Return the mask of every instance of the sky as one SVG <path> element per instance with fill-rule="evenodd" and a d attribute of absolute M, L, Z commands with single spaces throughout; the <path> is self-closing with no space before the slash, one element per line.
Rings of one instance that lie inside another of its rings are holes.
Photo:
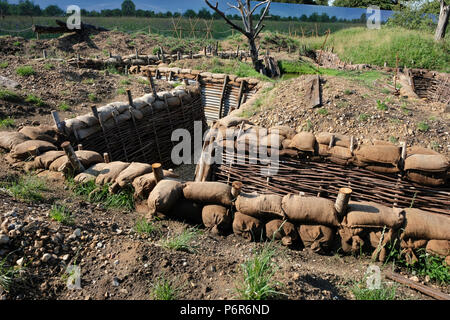
<path fill-rule="evenodd" d="M 337 18 L 354 19 L 358 18 L 367 10 L 363 8 L 350 8 L 294 4 L 273 2 L 271 5 L 271 13 L 275 15 L 284 16 L 290 16 L 299 17 L 304 14 L 308 16 L 315 12 L 319 14 L 324 12 L 331 16 L 336 16 Z M 197 11 L 203 8 L 208 8 L 203 0 L 134 0 L 137 9 L 150 10 L 157 12 L 164 12 L 169 11 L 182 13 L 189 9 Z M 91 11 L 92 10 L 100 11 L 103 9 L 109 9 L 120 8 L 123 0 L 102 0 L 98 1 L 86 0 L 35 0 L 34 2 L 44 8 L 49 5 L 56 4 L 64 10 L 70 5 L 77 5 L 84 9 Z M 219 8 L 225 10 L 226 14 L 230 14 L 239 13 L 236 10 L 228 8 L 227 3 L 237 3 L 233 0 L 219 0 Z M 393 12 L 381 10 L 382 21 L 386 20 Z M 18 3 L 20 0 L 9 0 L 9 3 Z M 216 0 L 209 0 L 214 4 Z"/>

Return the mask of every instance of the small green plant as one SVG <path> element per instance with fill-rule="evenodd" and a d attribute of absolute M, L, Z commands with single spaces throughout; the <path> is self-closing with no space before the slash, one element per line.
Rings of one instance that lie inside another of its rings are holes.
<path fill-rule="evenodd" d="M 21 76 L 28 77 L 28 76 L 36 74 L 36 73 L 32 66 L 21 66 L 16 69 L 16 73 Z"/>
<path fill-rule="evenodd" d="M 89 79 L 85 79 L 81 82 L 85 84 L 89 84 L 91 85 L 95 83 L 95 80 L 91 78 L 87 78 Z"/>
<path fill-rule="evenodd" d="M 390 136 L 389 139 L 390 142 L 394 144 L 397 144 L 398 142 L 398 138 L 394 137 L 395 136 Z"/>
<path fill-rule="evenodd" d="M 160 52 L 160 48 L 158 47 L 154 47 L 152 50 L 152 54 L 155 55 L 156 55 Z"/>
<path fill-rule="evenodd" d="M 388 110 L 388 107 L 385 102 L 381 102 L 380 100 L 375 101 L 377 102 L 377 109 L 381 111 L 385 111 Z"/>
<path fill-rule="evenodd" d="M 139 83 L 145 85 L 149 85 L 149 83 L 150 85 L 149 80 L 140 78 L 136 81 Z"/>
<path fill-rule="evenodd" d="M 427 122 L 426 121 L 423 121 L 419 122 L 417 126 L 419 131 L 423 132 L 427 132 L 429 130 L 429 126 Z"/>
<path fill-rule="evenodd" d="M 344 92 L 345 95 L 350 95 L 354 92 L 352 90 L 346 89 Z"/>
<path fill-rule="evenodd" d="M 42 201 L 44 198 L 42 194 L 43 191 L 48 191 L 45 181 L 33 175 L 27 175 L 19 178 L 20 179 L 10 181 L 5 183 L 6 187 L 5 187 L 13 197 L 23 200 L 23 201 L 34 202 Z"/>
<path fill-rule="evenodd" d="M 0 100 L 2 100 L 12 102 L 19 102 L 23 101 L 23 98 L 16 93 L 8 90 L 0 90 Z"/>
<path fill-rule="evenodd" d="M 119 95 L 125 95 L 126 94 L 126 90 L 123 88 L 118 88 L 117 93 Z"/>
<path fill-rule="evenodd" d="M 63 224 L 64 225 L 74 225 L 74 219 L 70 211 L 67 207 L 63 205 L 58 205 L 56 204 L 52 206 L 52 207 L 49 214 L 50 218 Z"/>
<path fill-rule="evenodd" d="M 98 97 L 93 93 L 89 93 L 91 94 L 88 94 L 88 99 L 92 102 L 96 102 L 98 101 Z"/>
<path fill-rule="evenodd" d="M 9 63 L 5 61 L 6 62 L 1 62 L 0 64 L 0 68 L 2 68 L 3 69 L 8 67 Z"/>
<path fill-rule="evenodd" d="M 72 108 L 65 102 L 62 102 L 58 107 L 60 111 L 68 111 Z"/>
<path fill-rule="evenodd" d="M 407 108 L 407 103 L 405 102 L 403 103 L 402 104 L 401 108 L 402 112 L 406 115 L 409 115 L 411 111 Z"/>
<path fill-rule="evenodd" d="M 325 108 L 321 108 L 317 110 L 317 113 L 324 116 L 328 115 L 328 110 Z"/>
<path fill-rule="evenodd" d="M 39 107 L 45 106 L 46 104 L 42 99 L 31 94 L 30 95 L 29 94 L 25 100 L 28 103 L 30 103 Z"/>
<path fill-rule="evenodd" d="M 193 228 L 189 228 L 184 230 L 179 234 L 173 237 L 167 236 L 167 238 L 162 241 L 162 246 L 167 249 L 178 251 L 190 252 L 192 253 L 196 251 L 196 246 L 191 243 L 199 236 L 200 232 L 196 227 Z"/>
<path fill-rule="evenodd" d="M 389 89 L 385 88 L 384 87 L 381 91 L 382 93 L 388 95 L 386 94 L 391 94 L 391 91 Z"/>
<path fill-rule="evenodd" d="M 120 81 L 120 84 L 123 85 L 130 85 L 131 83 L 129 79 L 124 79 Z"/>
<path fill-rule="evenodd" d="M 48 63 L 44 65 L 44 69 L 48 70 L 52 70 L 56 68 L 53 66 L 55 65 L 51 64 Z"/>
<path fill-rule="evenodd" d="M 23 268 L 24 267 L 16 266 L 10 266 L 7 262 L 7 257 L 6 257 L 1 260 L 0 261 L 0 288 L 1 288 L 6 292 L 10 292 L 14 285 L 16 281 L 20 281 L 22 277 L 21 275 Z"/>
<path fill-rule="evenodd" d="M 2 119 L 0 119 L 0 128 L 6 128 L 13 127 L 14 125 L 14 119 L 13 119 L 9 117 L 8 118 Z"/>
<path fill-rule="evenodd" d="M 173 282 L 165 278 L 165 276 L 160 276 L 162 277 L 157 278 L 152 285 L 151 296 L 152 299 L 157 300 L 177 300 L 179 293 L 180 289 L 175 286 Z"/>
<path fill-rule="evenodd" d="M 20 41 L 16 41 L 12 44 L 15 46 L 20 46 L 21 44 L 21 42 Z"/>
<path fill-rule="evenodd" d="M 396 286 L 387 286 L 382 283 L 379 289 L 375 289 L 367 288 L 366 279 L 363 279 L 362 281 L 355 283 L 351 289 L 351 291 L 356 300 L 394 300 L 396 295 Z"/>
<path fill-rule="evenodd" d="M 274 288 L 279 284 L 272 279 L 277 270 L 277 265 L 271 260 L 277 253 L 276 248 L 271 244 L 264 246 L 263 249 L 256 253 L 242 264 L 241 267 L 243 274 L 243 282 L 237 285 L 236 290 L 239 296 L 238 298 L 244 300 L 261 300 L 273 298 L 281 294 Z"/>
<path fill-rule="evenodd" d="M 440 147 L 440 144 L 438 142 L 434 141 L 433 140 L 430 144 L 432 150 L 437 151 L 439 151 Z"/>
<path fill-rule="evenodd" d="M 144 217 L 136 222 L 134 229 L 137 233 L 142 234 L 150 235 L 159 230 L 159 229 L 156 225 L 151 222 L 148 222 Z"/>
<path fill-rule="evenodd" d="M 313 126 L 313 123 L 309 120 L 307 120 L 306 123 L 307 124 L 303 127 L 305 127 L 305 131 L 309 131 L 308 132 L 312 130 Z"/>
<path fill-rule="evenodd" d="M 368 120 L 369 119 L 369 115 L 364 113 L 363 113 L 359 115 L 359 121 L 364 122 Z"/>

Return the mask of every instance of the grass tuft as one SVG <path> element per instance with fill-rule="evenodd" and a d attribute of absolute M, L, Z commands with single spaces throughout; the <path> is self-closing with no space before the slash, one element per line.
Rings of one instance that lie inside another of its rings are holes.
<path fill-rule="evenodd" d="M 9 117 L 8 118 L 2 119 L 0 119 L 0 128 L 6 128 L 13 127 L 14 125 L 14 119 L 13 119 Z"/>
<path fill-rule="evenodd" d="M 16 73 L 21 76 L 28 77 L 28 76 L 36 74 L 36 73 L 32 66 L 21 66 L 16 69 Z"/>
<path fill-rule="evenodd" d="M 179 291 L 180 289 L 175 286 L 173 282 L 167 279 L 163 276 L 159 277 L 159 279 L 158 277 L 152 285 L 151 296 L 152 299 L 157 300 L 177 300 L 179 295 Z"/>
<path fill-rule="evenodd" d="M 51 207 L 50 214 L 49 213 L 50 218 L 63 224 L 64 225 L 74 225 L 74 219 L 70 211 L 67 207 L 63 205 L 58 205 L 56 204 Z"/>
<path fill-rule="evenodd" d="M 396 296 L 396 286 L 387 286 L 382 283 L 379 289 L 371 289 L 367 287 L 365 279 L 364 278 L 361 282 L 355 283 L 351 289 L 351 293 L 355 296 L 355 300 L 394 300 Z"/>
<path fill-rule="evenodd" d="M 42 99 L 31 94 L 30 95 L 29 94 L 25 100 L 26 102 L 30 103 L 39 107 L 45 106 L 46 104 Z"/>
<path fill-rule="evenodd" d="M 189 228 L 184 230 L 179 234 L 173 237 L 167 236 L 167 238 L 162 241 L 162 246 L 167 249 L 178 251 L 190 252 L 192 253 L 196 252 L 196 247 L 198 246 L 192 244 L 193 240 L 195 240 L 200 234 L 202 232 L 195 227 L 193 228 Z"/>
<path fill-rule="evenodd" d="M 42 194 L 43 191 L 48 191 L 45 181 L 33 175 L 20 176 L 19 179 L 4 183 L 6 190 L 8 190 L 14 198 L 20 199 L 29 202 L 35 202 L 42 201 L 44 198 Z"/>

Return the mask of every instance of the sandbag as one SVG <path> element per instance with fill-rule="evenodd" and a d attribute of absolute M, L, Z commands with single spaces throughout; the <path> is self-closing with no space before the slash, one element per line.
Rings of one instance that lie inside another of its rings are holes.
<path fill-rule="evenodd" d="M 202 224 L 202 205 L 185 199 L 178 200 L 176 203 L 166 215 L 171 218 L 176 219 L 182 220 L 196 224 Z"/>
<path fill-rule="evenodd" d="M 411 208 L 405 208 L 406 216 L 406 224 L 402 236 L 405 238 L 435 240 L 450 240 L 450 216 L 449 216 L 427 212 L 419 209 Z"/>
<path fill-rule="evenodd" d="M 230 230 L 232 222 L 232 218 L 230 210 L 223 206 L 217 205 L 205 205 L 202 210 L 202 221 L 206 228 L 215 234 L 224 234 Z"/>
<path fill-rule="evenodd" d="M 281 240 L 283 245 L 287 246 L 291 245 L 296 242 L 299 238 L 298 232 L 295 226 L 291 223 L 285 220 L 284 221 L 279 219 L 275 219 L 265 224 L 265 228 L 266 236 L 269 240 Z"/>
<path fill-rule="evenodd" d="M 260 146 L 262 146 L 268 148 L 277 149 L 281 149 L 282 147 L 282 142 L 284 139 L 284 137 L 278 134 L 272 133 L 271 133 L 266 136 L 262 137 L 259 142 Z"/>
<path fill-rule="evenodd" d="M 285 149 L 289 149 L 290 145 L 292 142 L 292 140 L 291 139 L 287 139 L 287 138 L 283 140 L 282 143 L 282 148 Z"/>
<path fill-rule="evenodd" d="M 263 240 L 263 225 L 260 220 L 250 216 L 248 216 L 239 212 L 235 212 L 235 213 L 232 225 L 233 231 L 236 235 L 240 236 L 247 240 L 252 241 L 258 241 Z"/>
<path fill-rule="evenodd" d="M 268 129 L 268 134 L 273 133 L 278 134 L 282 136 L 287 139 L 292 139 L 295 135 L 296 134 L 295 130 L 291 128 L 288 126 L 274 126 Z"/>
<path fill-rule="evenodd" d="M 54 150 L 58 149 L 51 143 L 46 141 L 38 140 L 29 140 L 18 144 L 12 149 L 11 154 L 12 158 L 24 160 L 30 156 L 30 150 L 33 148 L 37 149 L 38 153 L 41 154 L 48 151 Z"/>
<path fill-rule="evenodd" d="M 332 136 L 334 136 L 334 144 L 332 145 L 336 146 L 348 148 L 350 147 L 351 139 L 351 137 L 337 133 L 320 132 L 316 137 L 317 142 L 320 144 L 329 146 L 331 139 Z"/>
<path fill-rule="evenodd" d="M 8 151 L 14 148 L 15 146 L 20 144 L 28 140 L 30 140 L 27 136 L 21 133 L 10 131 L 12 132 L 5 131 L 1 131 L 3 132 L 0 132 L 0 147 L 7 150 Z"/>
<path fill-rule="evenodd" d="M 337 230 L 341 240 L 341 248 L 343 252 L 348 253 L 352 252 L 355 253 L 359 252 L 361 247 L 363 246 L 365 242 L 361 237 L 361 233 L 365 230 L 362 228 L 352 228 L 345 226 L 347 225 L 343 225 Z"/>
<path fill-rule="evenodd" d="M 391 145 L 367 145 L 365 146 L 363 145 L 358 147 L 358 149 L 354 151 L 355 156 L 359 161 L 368 163 L 372 162 L 385 163 L 395 165 L 397 165 L 401 155 L 401 148 L 397 146 Z"/>
<path fill-rule="evenodd" d="M 18 131 L 23 134 L 32 140 L 41 140 L 49 142 L 53 144 L 57 144 L 57 134 L 56 127 L 45 125 L 34 127 L 36 126 L 26 126 L 22 128 L 22 129 Z"/>
<path fill-rule="evenodd" d="M 418 146 L 412 146 L 407 148 L 407 157 L 410 157 L 408 156 L 416 154 L 429 155 L 439 155 L 441 154 L 431 149 L 425 148 Z"/>
<path fill-rule="evenodd" d="M 411 181 L 418 183 L 422 185 L 433 186 L 438 186 L 446 184 L 447 178 L 447 174 L 445 173 L 427 173 L 422 171 L 408 170 L 406 174 L 406 178 Z"/>
<path fill-rule="evenodd" d="M 180 181 L 172 180 L 165 180 L 163 179 L 157 184 L 150 194 L 148 200 L 148 204 L 150 211 L 150 215 L 159 212 L 165 214 L 169 213 L 172 208 L 174 207 L 178 200 L 182 198 L 182 191 L 183 185 Z"/>
<path fill-rule="evenodd" d="M 183 194 L 186 199 L 198 202 L 204 203 L 217 204 L 225 206 L 230 206 L 232 202 L 233 198 L 231 191 L 231 186 L 223 183 L 217 182 L 186 182 L 183 188 Z"/>
<path fill-rule="evenodd" d="M 335 231 L 335 230 L 329 227 L 321 225 L 301 225 L 298 229 L 299 234 L 302 241 L 305 247 L 310 248 L 313 252 L 320 253 L 325 253 L 329 251 L 332 247 Z"/>
<path fill-rule="evenodd" d="M 303 151 L 314 152 L 314 148 L 316 143 L 316 139 L 313 133 L 304 131 L 297 134 L 291 139 L 292 141 L 289 147 L 294 148 L 300 151 Z"/>
<path fill-rule="evenodd" d="M 135 191 L 134 194 L 134 199 L 147 199 L 150 193 L 156 185 L 156 181 L 154 173 L 149 173 L 138 177 L 133 180 L 132 184 Z M 164 179 L 177 178 L 180 177 L 171 171 L 163 170 Z"/>
<path fill-rule="evenodd" d="M 345 147 L 335 146 L 328 150 L 328 151 L 331 157 L 340 159 L 344 160 L 348 160 L 352 158 L 353 156 L 353 155 L 349 148 Z"/>
<path fill-rule="evenodd" d="M 282 197 L 277 195 L 259 195 L 254 193 L 250 194 L 241 193 L 237 198 L 235 202 L 235 206 L 237 210 L 243 214 L 254 217 L 261 220 L 284 219 L 285 215 L 282 208 Z"/>
<path fill-rule="evenodd" d="M 78 183 L 86 183 L 91 181 L 95 181 L 97 177 L 106 166 L 108 164 L 101 162 L 103 163 L 98 163 L 92 166 L 83 172 L 75 176 L 74 181 Z"/>
<path fill-rule="evenodd" d="M 412 169 L 417 170 L 431 172 L 442 172 L 447 171 L 449 165 L 449 161 L 445 156 L 441 155 L 431 155 L 415 154 L 406 158 L 404 166 L 404 170 L 408 170 Z"/>
<path fill-rule="evenodd" d="M 401 226 L 404 222 L 404 213 L 403 209 L 393 208 L 388 207 L 372 202 L 356 202 L 350 201 L 347 210 L 347 222 L 348 226 L 353 227 L 384 227 L 384 226 L 395 229 Z"/>
<path fill-rule="evenodd" d="M 380 231 L 371 231 L 369 234 L 369 240 L 371 245 L 374 250 L 372 254 L 372 260 L 377 261 L 383 262 L 386 260 L 387 252 L 386 245 L 392 241 L 394 233 L 394 229 L 383 230 L 386 232 Z"/>
<path fill-rule="evenodd" d="M 50 166 L 52 162 L 65 155 L 65 151 L 49 151 L 35 158 L 33 162 L 33 169 L 49 169 Z"/>
<path fill-rule="evenodd" d="M 318 154 L 321 156 L 330 156 L 330 147 L 329 149 L 328 145 L 323 144 L 319 144 L 318 147 Z"/>
<path fill-rule="evenodd" d="M 250 123 L 247 119 L 230 115 L 218 120 L 217 123 L 217 127 L 221 126 L 227 128 L 234 127 L 242 123 L 243 122 L 246 124 Z"/>
<path fill-rule="evenodd" d="M 152 172 L 152 166 L 148 164 L 135 162 L 132 162 L 126 169 L 122 171 L 116 179 L 115 181 L 122 188 L 128 184 L 131 184 L 134 180 L 135 178 L 151 172 Z"/>
<path fill-rule="evenodd" d="M 94 164 L 97 163 L 103 162 L 103 157 L 98 153 L 93 151 L 85 150 L 79 150 L 74 152 L 84 167 L 88 168 Z M 72 169 L 73 169 L 68 157 L 66 156 L 62 156 L 53 161 L 49 167 L 50 171 L 58 171 L 67 172 Z"/>
<path fill-rule="evenodd" d="M 120 173 L 124 170 L 129 166 L 129 163 L 119 161 L 115 161 L 107 164 L 101 172 L 97 177 L 95 181 L 96 185 L 102 185 L 110 183 L 113 183 Z"/>
<path fill-rule="evenodd" d="M 381 165 L 369 165 L 365 166 L 365 169 L 375 172 L 380 173 L 396 173 L 400 172 L 400 169 L 398 167 L 390 165 L 385 165 L 379 164 Z"/>
<path fill-rule="evenodd" d="M 304 197 L 290 194 L 283 197 L 282 202 L 282 208 L 290 221 L 298 223 L 320 224 L 330 226 L 339 226 L 339 223 L 333 201 L 324 198 L 314 197 Z"/>
<path fill-rule="evenodd" d="M 450 255 L 450 241 L 446 240 L 429 240 L 426 246 L 426 251 L 433 254 L 438 255 L 445 257 Z"/>

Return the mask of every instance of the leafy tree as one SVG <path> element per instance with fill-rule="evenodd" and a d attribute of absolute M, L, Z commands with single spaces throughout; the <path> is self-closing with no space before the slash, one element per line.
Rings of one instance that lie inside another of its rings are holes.
<path fill-rule="evenodd" d="M 366 8 L 372 5 L 375 5 L 380 7 L 380 9 L 387 10 L 392 10 L 395 6 L 399 4 L 399 0 L 336 0 L 333 2 L 333 6 L 342 7 L 353 7 Z"/>
<path fill-rule="evenodd" d="M 55 5 L 49 5 L 43 10 L 43 14 L 46 16 L 60 16 L 64 15 L 64 11 L 62 9 Z"/>
<path fill-rule="evenodd" d="M 195 18 L 197 15 L 195 11 L 191 9 L 190 9 L 186 11 L 185 11 L 183 15 L 186 18 Z"/>
<path fill-rule="evenodd" d="M 136 8 L 134 3 L 130 0 L 124 0 L 121 6 L 122 15 L 125 16 L 131 16 L 135 15 Z"/>

